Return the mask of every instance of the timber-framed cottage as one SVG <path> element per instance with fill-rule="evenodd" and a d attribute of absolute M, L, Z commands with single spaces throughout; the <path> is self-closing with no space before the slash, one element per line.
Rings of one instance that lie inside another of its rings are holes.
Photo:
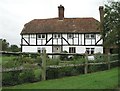
<path fill-rule="evenodd" d="M 23 29 L 21 33 L 21 51 L 24 52 L 37 52 L 42 53 L 46 48 L 46 52 L 49 53 L 60 53 L 64 51 L 66 51 L 69 53 L 85 53 L 86 50 L 89 54 L 99 53 L 97 52 L 103 53 L 103 41 L 101 38 L 100 31 L 101 33 L 100 23 L 99 21 L 91 17 L 92 18 L 65 18 L 64 15 L 64 8 L 61 4 L 58 8 L 58 16 L 57 18 L 41 19 L 35 19 L 25 24 Z M 100 12 L 100 16 L 101 16 L 103 7 L 99 7 Z"/>

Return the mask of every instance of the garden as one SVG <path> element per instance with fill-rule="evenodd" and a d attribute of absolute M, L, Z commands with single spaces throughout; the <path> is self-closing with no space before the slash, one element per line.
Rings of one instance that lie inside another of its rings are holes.
<path fill-rule="evenodd" d="M 22 55 L 3 55 L 2 58 L 2 71 L 3 69 L 2 76 L 2 85 L 5 86 L 11 86 L 25 83 L 38 82 L 42 80 L 42 55 L 38 54 L 37 55 L 33 54 L 26 54 Z M 83 55 L 84 56 L 79 55 L 75 55 L 70 58 L 66 55 L 62 55 L 57 58 L 49 58 L 49 56 L 46 57 L 46 80 L 55 79 L 71 76 L 75 76 L 85 74 L 86 61 L 86 57 Z M 118 66 L 118 61 L 117 61 L 114 60 L 118 60 L 118 56 L 116 55 L 109 55 L 111 57 L 108 57 L 108 55 L 104 55 L 99 53 L 98 53 L 94 55 L 95 60 L 88 60 L 87 63 L 88 63 L 87 68 L 87 73 L 91 73 L 99 71 L 107 70 L 108 68 L 108 58 L 110 58 L 110 68 L 113 68 Z M 111 62 L 113 61 L 115 61 L 115 62 Z M 99 63 L 101 64 L 98 64 Z"/>

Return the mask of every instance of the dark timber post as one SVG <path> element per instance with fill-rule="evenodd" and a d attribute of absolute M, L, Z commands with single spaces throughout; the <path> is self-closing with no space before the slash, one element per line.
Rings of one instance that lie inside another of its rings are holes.
<path fill-rule="evenodd" d="M 88 70 L 88 54 L 86 50 L 85 55 L 85 64 L 84 69 L 84 73 L 87 74 Z"/>
<path fill-rule="evenodd" d="M 42 80 L 46 80 L 46 50 L 44 50 L 42 56 L 42 69 L 41 67 L 42 71 Z"/>

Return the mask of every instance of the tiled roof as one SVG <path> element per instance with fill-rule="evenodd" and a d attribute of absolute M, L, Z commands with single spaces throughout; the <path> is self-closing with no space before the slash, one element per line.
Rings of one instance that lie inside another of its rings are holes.
<path fill-rule="evenodd" d="M 25 24 L 23 29 L 21 33 L 22 34 L 38 33 L 85 33 L 100 32 L 99 26 L 100 22 L 93 18 L 65 18 L 62 20 L 57 19 L 59 18 L 52 18 L 48 19 L 35 19 Z"/>

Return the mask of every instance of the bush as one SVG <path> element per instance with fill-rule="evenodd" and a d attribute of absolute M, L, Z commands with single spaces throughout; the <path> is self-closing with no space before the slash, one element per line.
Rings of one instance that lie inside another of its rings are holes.
<path fill-rule="evenodd" d="M 31 70 L 26 69 L 28 70 L 24 70 L 20 73 L 19 78 L 22 83 L 27 82 L 33 82 L 35 77 L 34 72 L 34 71 L 30 69 Z"/>
<path fill-rule="evenodd" d="M 65 61 L 63 60 L 68 60 L 68 55 L 60 55 L 60 60 Z M 63 51 L 62 53 L 69 53 L 67 51 Z"/>
<path fill-rule="evenodd" d="M 19 75 L 19 72 L 21 71 L 14 72 L 16 71 L 12 72 L 6 72 L 2 73 L 2 85 L 6 85 L 4 86 L 9 85 L 15 85 L 21 82 L 19 82 L 19 77 L 18 79 Z"/>
<path fill-rule="evenodd" d="M 34 69 L 35 81 L 37 81 L 41 80 L 41 69 L 36 69 L 35 71 Z"/>

